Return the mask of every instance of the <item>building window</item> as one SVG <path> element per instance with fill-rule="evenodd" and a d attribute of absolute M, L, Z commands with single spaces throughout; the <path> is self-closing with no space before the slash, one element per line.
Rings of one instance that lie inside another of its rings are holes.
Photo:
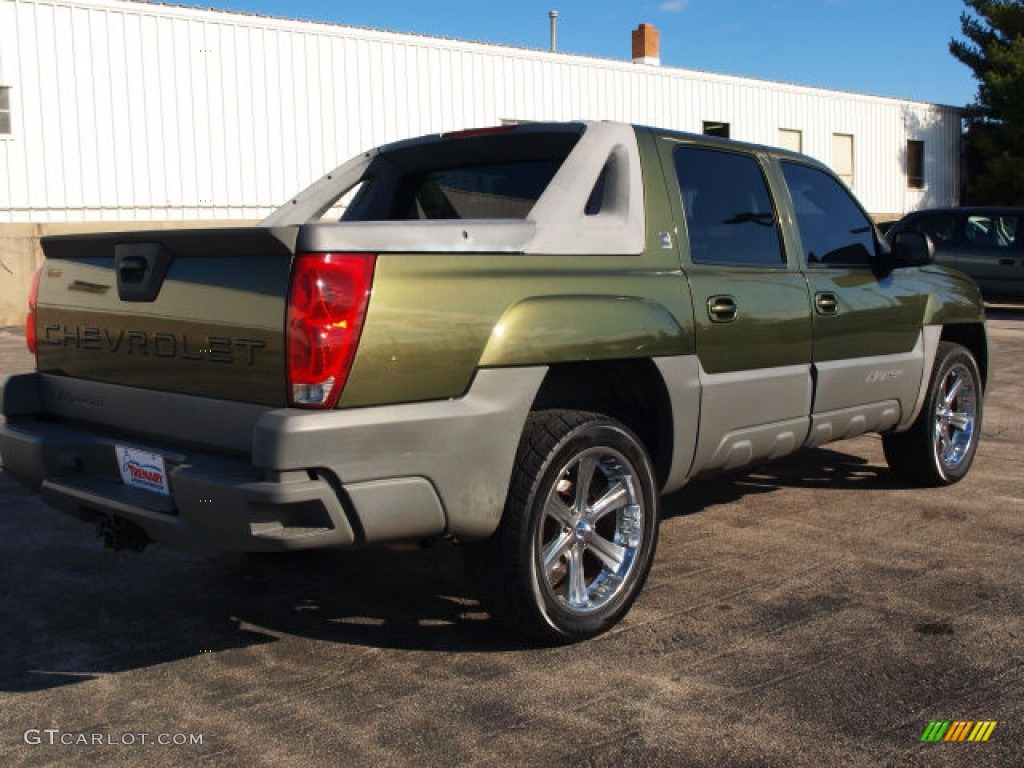
<path fill-rule="evenodd" d="M 833 150 L 832 155 L 833 161 L 832 168 L 849 189 L 854 189 L 854 135 L 835 133 L 832 138 Z"/>
<path fill-rule="evenodd" d="M 0 136 L 5 135 L 10 135 L 12 131 L 12 126 L 10 100 L 10 87 L 0 86 Z"/>
<path fill-rule="evenodd" d="M 730 123 L 715 121 L 703 121 L 703 135 L 725 138 L 730 138 Z"/>
<path fill-rule="evenodd" d="M 778 147 L 798 153 L 803 153 L 802 140 L 802 131 L 798 130 L 780 128 L 778 132 Z"/>
<path fill-rule="evenodd" d="M 924 162 L 924 141 L 914 140 L 908 140 L 907 145 L 907 171 L 908 187 L 914 189 L 923 189 L 925 185 Z"/>

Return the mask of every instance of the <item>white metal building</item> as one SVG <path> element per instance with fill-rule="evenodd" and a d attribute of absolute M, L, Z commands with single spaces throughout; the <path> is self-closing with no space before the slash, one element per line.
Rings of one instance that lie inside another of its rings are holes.
<path fill-rule="evenodd" d="M 830 164 L 846 178 L 870 212 L 889 217 L 927 205 L 955 204 L 959 190 L 961 114 L 956 108 L 634 63 L 307 22 L 119 0 L 0 0 L 0 223 L 257 220 L 327 170 L 372 145 L 421 134 L 497 124 L 503 120 L 613 119 L 699 132 L 712 125 L 740 140 L 795 147 Z M 628 52 L 629 30 L 623 29 L 623 49 Z"/>

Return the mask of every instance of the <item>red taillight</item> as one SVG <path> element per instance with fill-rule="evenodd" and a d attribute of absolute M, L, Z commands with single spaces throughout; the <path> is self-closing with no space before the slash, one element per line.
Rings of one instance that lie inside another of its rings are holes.
<path fill-rule="evenodd" d="M 290 403 L 297 406 L 320 408 L 331 408 L 336 404 L 347 378 L 357 347 L 369 299 L 376 256 L 368 254 L 306 253 L 297 255 L 293 264 L 287 309 L 286 342 L 287 371 Z"/>
<path fill-rule="evenodd" d="M 26 341 L 28 348 L 33 355 L 36 355 L 37 343 L 37 331 L 36 327 L 37 319 L 37 309 L 39 282 L 42 268 L 40 267 L 33 274 L 30 284 L 29 298 L 28 299 L 29 309 L 26 321 Z"/>

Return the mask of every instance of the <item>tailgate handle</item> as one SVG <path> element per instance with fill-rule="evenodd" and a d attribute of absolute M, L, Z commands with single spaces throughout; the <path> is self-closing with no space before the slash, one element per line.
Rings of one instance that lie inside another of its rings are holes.
<path fill-rule="evenodd" d="M 123 301 L 136 302 L 152 302 L 157 298 L 172 261 L 172 255 L 161 243 L 150 242 L 148 243 L 119 243 L 115 245 L 114 252 L 115 268 L 119 298 Z"/>
<path fill-rule="evenodd" d="M 141 282 L 148 267 L 148 263 L 144 258 L 137 256 L 131 256 L 122 259 L 118 266 L 118 270 L 121 277 L 125 282 L 135 283 Z"/>

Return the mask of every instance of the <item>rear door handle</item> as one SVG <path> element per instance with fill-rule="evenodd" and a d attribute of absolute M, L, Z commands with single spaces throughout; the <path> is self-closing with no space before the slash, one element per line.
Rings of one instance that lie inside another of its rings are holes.
<path fill-rule="evenodd" d="M 1015 266 L 1015 260 L 1011 258 L 1000 258 L 998 263 L 1002 266 Z"/>
<path fill-rule="evenodd" d="M 815 295 L 815 309 L 818 314 L 823 315 L 834 315 L 838 314 L 838 300 L 835 294 L 828 292 L 820 292 Z"/>
<path fill-rule="evenodd" d="M 721 323 L 732 322 L 738 317 L 738 308 L 734 298 L 727 295 L 711 296 L 707 301 L 708 314 L 712 322 Z"/>

